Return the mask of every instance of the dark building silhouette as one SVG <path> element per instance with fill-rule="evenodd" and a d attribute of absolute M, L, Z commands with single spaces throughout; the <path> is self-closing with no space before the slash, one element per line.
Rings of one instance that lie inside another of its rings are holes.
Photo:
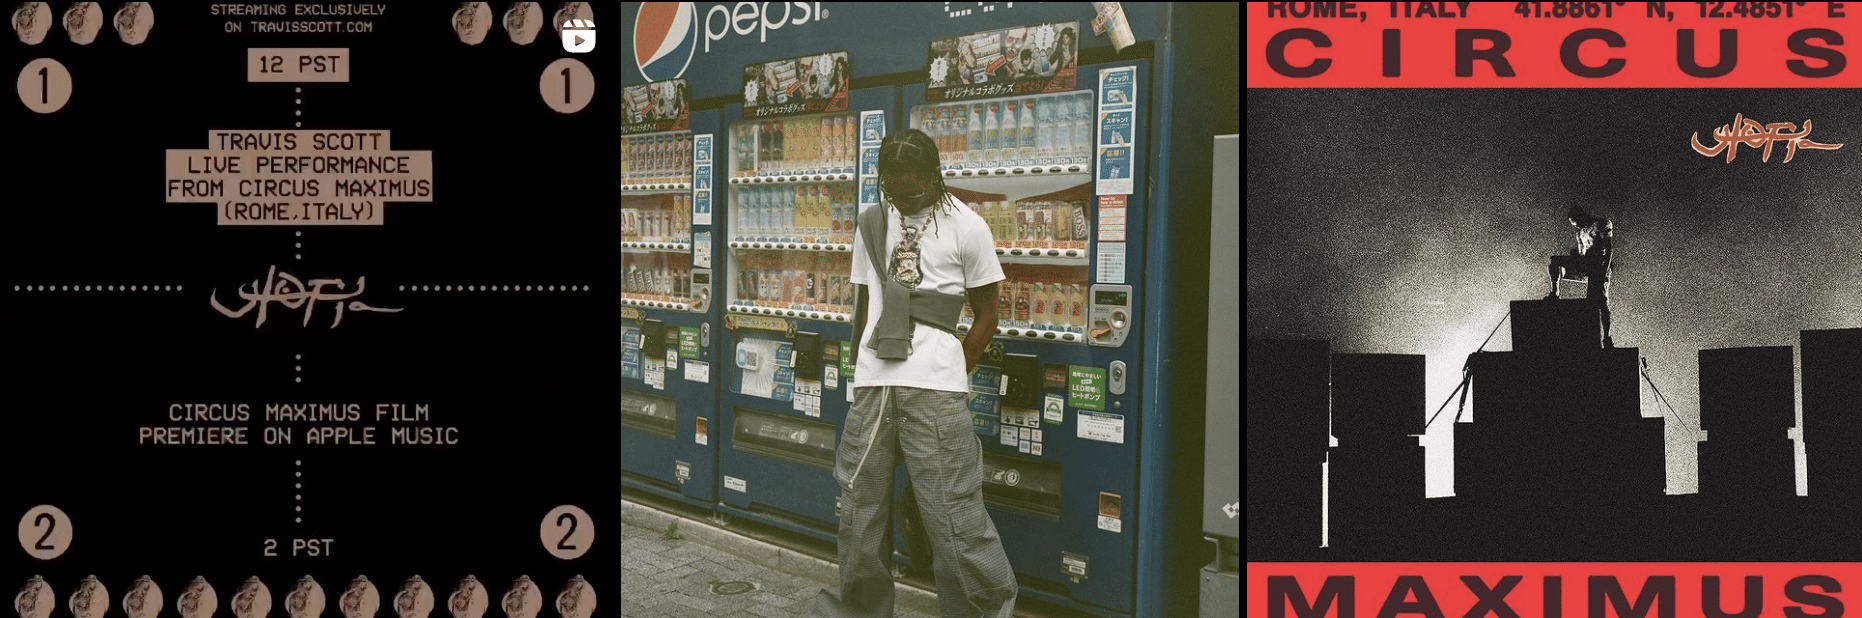
<path fill-rule="evenodd" d="M 1795 424 L 1795 401 L 1794 348 L 1785 346 L 1700 350 L 1698 356 L 1701 428 L 1707 432 L 1707 441 L 1699 443 L 1699 493 L 1717 500 L 1753 502 L 1795 497 L 1795 449 L 1786 431 Z"/>
<path fill-rule="evenodd" d="M 1808 330 L 1800 332 L 1803 420 L 1809 497 L 1820 502 L 1847 503 L 1852 510 L 1862 509 L 1862 328 L 1833 330 Z"/>
<path fill-rule="evenodd" d="M 1423 448 L 1416 438 L 1425 431 L 1425 355 L 1372 354 L 1334 354 L 1331 361 L 1332 433 L 1338 443 L 1328 454 L 1330 477 L 1330 553 L 1337 558 L 1403 560 L 1418 539 L 1430 536 L 1418 512 L 1426 493 L 1426 467 Z"/>
<path fill-rule="evenodd" d="M 1513 301 L 1511 315 L 1514 351 L 1474 354 L 1470 359 L 1473 421 L 1455 426 L 1455 509 L 1470 559 L 1609 559 L 1649 542 L 1638 530 L 1663 496 L 1666 483 L 1664 419 L 1641 417 L 1638 356 L 1635 348 L 1602 348 L 1598 307 L 1583 300 Z"/>
<path fill-rule="evenodd" d="M 1801 332 L 1801 383 L 1811 496 L 1795 497 L 1795 461 L 1787 429 L 1794 424 L 1793 347 L 1715 349 L 1698 353 L 1701 394 L 1700 494 L 1667 496 L 1666 418 L 1643 418 L 1639 350 L 1602 348 L 1598 310 L 1582 300 L 1517 301 L 1512 305 L 1513 351 L 1477 353 L 1469 357 L 1471 421 L 1455 424 L 1455 496 L 1426 499 L 1423 449 L 1416 441 L 1436 403 L 1424 400 L 1425 359 L 1419 355 L 1331 354 L 1326 342 L 1248 341 L 1248 553 L 1250 561 L 1846 561 L 1862 551 L 1862 328 Z M 1329 458 L 1331 547 L 1320 550 L 1320 460 Z M 1326 448 L 1328 410 L 1336 447 Z"/>
<path fill-rule="evenodd" d="M 1319 558 L 1323 490 L 1321 469 L 1329 442 L 1330 354 L 1329 341 L 1247 340 L 1246 475 L 1246 552 L 1248 561 L 1302 560 Z"/>

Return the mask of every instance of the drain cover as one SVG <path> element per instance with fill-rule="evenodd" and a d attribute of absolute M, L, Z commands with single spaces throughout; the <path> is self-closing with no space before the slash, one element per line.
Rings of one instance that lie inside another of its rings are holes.
<path fill-rule="evenodd" d="M 722 581 L 711 584 L 711 590 L 714 594 L 721 595 L 736 595 L 751 591 L 756 589 L 755 585 L 749 582 L 739 581 Z"/>

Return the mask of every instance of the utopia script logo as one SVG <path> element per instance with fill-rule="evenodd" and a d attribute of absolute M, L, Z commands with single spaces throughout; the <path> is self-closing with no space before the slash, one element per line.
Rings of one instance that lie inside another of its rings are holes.
<path fill-rule="evenodd" d="M 249 289 L 243 286 L 237 290 L 237 297 L 248 301 L 238 310 L 229 309 L 220 303 L 217 288 L 210 297 L 210 304 L 215 310 L 230 318 L 240 318 L 257 308 L 256 329 L 266 322 L 268 305 L 275 302 L 289 309 L 304 309 L 304 326 L 309 326 L 316 301 L 335 301 L 335 317 L 330 328 L 340 325 L 345 310 L 396 313 L 403 310 L 371 307 L 354 298 L 365 292 L 365 277 L 358 277 L 353 291 L 342 292 L 348 288 L 342 279 L 313 279 L 303 281 L 288 273 L 280 273 L 274 265 L 263 279 L 255 280 Z M 325 288 L 332 288 L 338 292 L 328 292 Z"/>
<path fill-rule="evenodd" d="M 699 29 L 696 20 L 697 9 L 694 2 L 641 2 L 637 11 L 632 26 L 632 47 L 629 51 L 632 61 L 646 81 L 650 82 L 674 79 L 683 76 L 697 50 Z"/>
<path fill-rule="evenodd" d="M 1836 150 L 1842 147 L 1841 143 L 1826 144 L 1809 141 L 1808 136 L 1812 130 L 1812 121 L 1806 118 L 1800 130 L 1790 122 L 1763 124 L 1737 113 L 1732 123 L 1715 129 L 1712 134 L 1716 144 L 1709 146 L 1701 143 L 1697 131 L 1691 137 L 1691 148 L 1701 156 L 1712 157 L 1724 153 L 1729 164 L 1733 161 L 1740 145 L 1761 149 L 1761 162 L 1768 162 L 1774 143 L 1781 141 L 1786 142 L 1786 152 L 1783 162 L 1790 163 L 1799 149 L 1820 150 Z"/>

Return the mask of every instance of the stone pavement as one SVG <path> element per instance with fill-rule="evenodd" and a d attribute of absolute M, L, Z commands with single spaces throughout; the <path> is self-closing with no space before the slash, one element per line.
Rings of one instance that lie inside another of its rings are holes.
<path fill-rule="evenodd" d="M 757 540 L 712 524 L 623 499 L 621 616 L 625 618 L 803 618 L 811 616 L 814 595 L 837 580 L 837 565 L 813 555 Z M 933 618 L 938 612 L 934 593 L 902 584 L 898 588 L 896 615 L 903 618 Z M 678 540 L 663 537 L 668 524 L 677 521 Z"/>

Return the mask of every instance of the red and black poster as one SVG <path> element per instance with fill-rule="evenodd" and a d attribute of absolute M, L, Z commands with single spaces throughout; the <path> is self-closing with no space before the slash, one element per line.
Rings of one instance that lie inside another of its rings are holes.
<path fill-rule="evenodd" d="M 1251 616 L 1843 616 L 1862 595 L 1862 317 L 1862 175 L 1862 69 L 1853 66 L 1862 23 L 1856 4 L 1821 2 L 1268 2 L 1247 4 L 1247 614 Z"/>

